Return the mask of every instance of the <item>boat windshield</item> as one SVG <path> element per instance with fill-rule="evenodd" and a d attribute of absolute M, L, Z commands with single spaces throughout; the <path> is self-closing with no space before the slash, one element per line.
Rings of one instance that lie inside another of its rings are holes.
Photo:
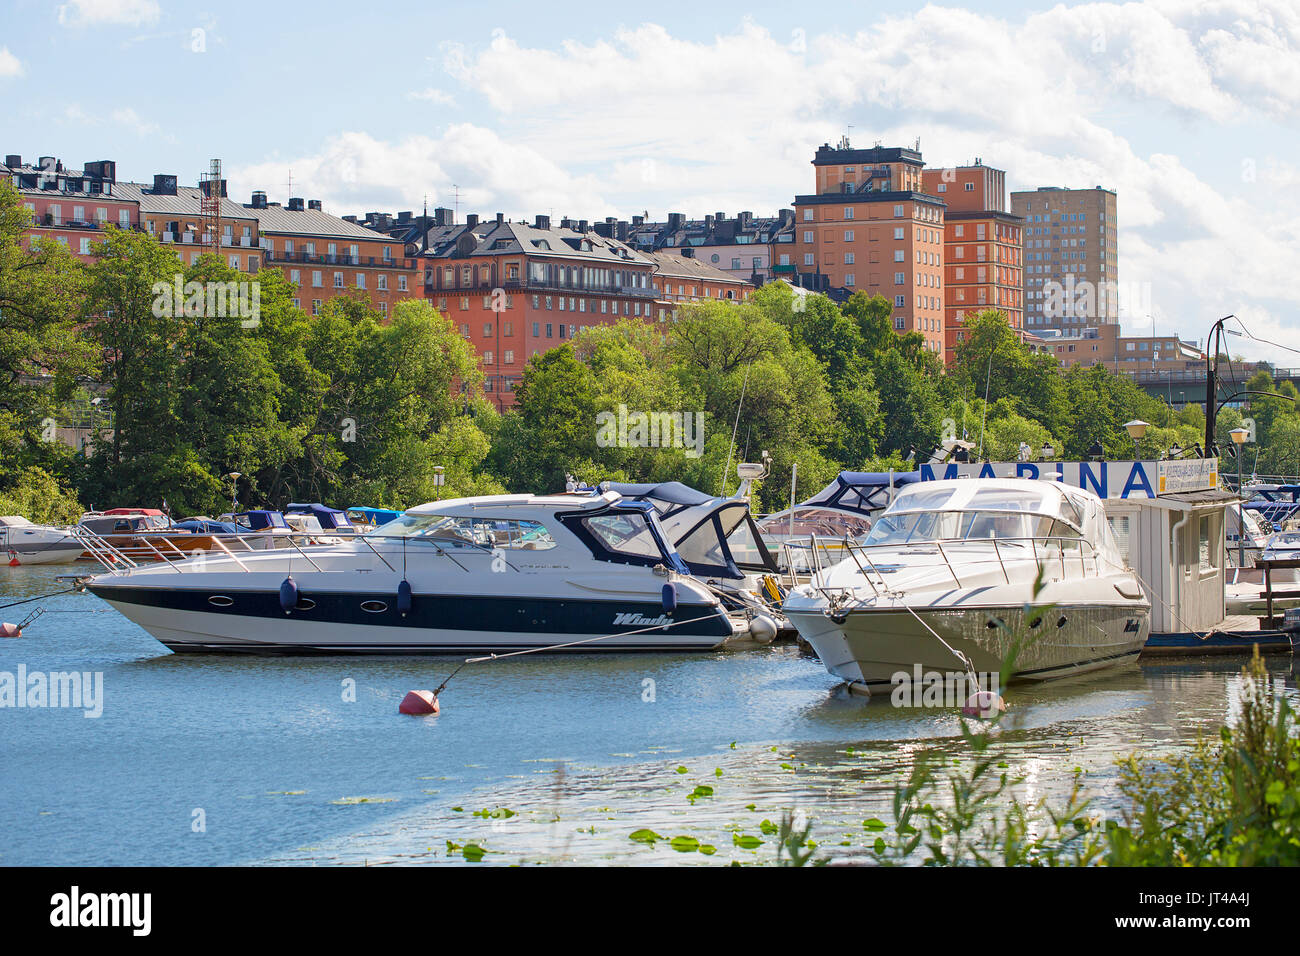
<path fill-rule="evenodd" d="M 1300 532 L 1291 531 L 1293 532 L 1282 532 L 1274 534 L 1267 542 L 1267 546 L 1270 550 L 1291 549 L 1300 549 Z"/>
<path fill-rule="evenodd" d="M 881 516 L 863 543 L 867 545 L 888 545 L 911 544 L 938 541 L 970 541 L 991 539 L 1080 538 L 1079 531 L 1064 521 L 1049 516 L 1026 512 L 983 510 L 947 510 L 937 511 L 900 512 Z"/>
<path fill-rule="evenodd" d="M 404 514 L 376 528 L 369 536 L 373 538 L 403 538 L 433 541 L 442 545 L 446 544 L 522 550 L 545 550 L 555 547 L 556 543 L 550 532 L 540 523 L 533 520 L 427 514 Z"/>

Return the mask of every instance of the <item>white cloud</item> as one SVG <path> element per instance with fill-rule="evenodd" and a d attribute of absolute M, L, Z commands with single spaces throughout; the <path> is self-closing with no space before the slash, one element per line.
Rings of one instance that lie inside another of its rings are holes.
<path fill-rule="evenodd" d="M 161 128 L 156 124 L 145 120 L 132 108 L 120 108 L 112 111 L 110 117 L 112 122 L 131 131 L 140 136 L 146 136 L 158 133 Z"/>
<path fill-rule="evenodd" d="M 1008 172 L 1009 187 L 1102 185 L 1119 193 L 1120 282 L 1143 290 L 1124 311 L 1138 321 L 1200 337 L 1215 317 L 1249 310 L 1259 326 L 1300 347 L 1300 329 L 1282 319 L 1300 307 L 1300 289 L 1287 280 L 1300 251 L 1298 168 L 1258 147 L 1259 160 L 1231 161 L 1229 172 L 1197 156 L 1201 142 L 1300 119 L 1300 6 L 1285 0 L 1155 0 L 1146 4 L 1060 6 L 1016 20 L 932 6 L 907 14 L 879 15 L 858 31 L 778 36 L 750 21 L 705 41 L 682 38 L 654 23 L 620 29 L 591 42 L 532 48 L 498 29 L 486 45 L 445 44 L 441 66 L 463 94 L 432 88 L 408 95 L 443 106 L 473 98 L 489 107 L 482 119 L 435 134 L 382 141 L 360 131 L 338 134 L 315 151 L 239 170 L 231 181 L 273 190 L 293 167 L 296 194 L 323 198 L 339 212 L 402 208 L 451 204 L 453 184 L 460 184 L 460 211 L 528 216 L 538 212 L 586 218 L 681 211 L 693 217 L 722 210 L 770 214 L 812 187 L 811 153 L 823 141 L 835 141 L 851 125 L 854 144 L 910 145 L 917 137 L 931 166 L 983 160 Z M 1148 118 L 1174 139 L 1140 147 L 1116 129 L 1116 118 Z"/>
<path fill-rule="evenodd" d="M 5 47 L 0 47 L 0 78 L 9 77 L 15 77 L 23 75 L 24 69 L 20 60 L 10 52 L 6 45 Z"/>
<path fill-rule="evenodd" d="M 58 8 L 58 21 L 61 25 L 76 27 L 106 25 L 129 25 L 138 26 L 157 22 L 162 12 L 156 0 L 71 0 Z"/>
<path fill-rule="evenodd" d="M 427 88 L 423 90 L 407 92 L 408 98 L 416 100 L 426 101 L 437 105 L 456 106 L 456 100 L 452 95 L 442 90 L 434 88 Z"/>

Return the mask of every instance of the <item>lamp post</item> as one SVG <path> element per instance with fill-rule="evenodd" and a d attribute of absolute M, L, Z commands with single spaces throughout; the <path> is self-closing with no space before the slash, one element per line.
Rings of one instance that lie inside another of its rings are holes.
<path fill-rule="evenodd" d="M 237 480 L 241 477 L 241 473 L 235 472 L 231 472 L 226 476 L 232 480 L 232 517 L 237 511 Z"/>
<path fill-rule="evenodd" d="M 445 479 L 443 466 L 435 466 L 434 471 L 434 483 L 436 490 L 436 496 L 435 500 L 440 500 L 441 494 L 441 488 L 443 487 Z"/>
<path fill-rule="evenodd" d="M 1243 427 L 1239 427 L 1231 430 L 1229 434 L 1236 448 L 1236 453 L 1238 476 L 1239 518 L 1238 539 L 1238 569 L 1244 567 L 1244 500 L 1242 484 L 1242 456 L 1244 449 L 1244 445 L 1249 437 L 1249 430 Z"/>
<path fill-rule="evenodd" d="M 1138 442 L 1144 436 L 1146 431 L 1150 424 L 1139 419 L 1127 422 L 1124 426 L 1134 442 L 1135 454 L 1135 460 L 1140 459 L 1140 454 L 1138 448 Z"/>

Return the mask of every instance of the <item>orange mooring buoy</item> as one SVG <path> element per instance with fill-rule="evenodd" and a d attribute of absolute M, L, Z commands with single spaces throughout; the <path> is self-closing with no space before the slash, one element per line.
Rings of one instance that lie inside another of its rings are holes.
<path fill-rule="evenodd" d="M 985 690 L 971 695 L 967 700 L 961 710 L 964 716 L 988 719 L 1005 712 L 1006 708 L 1003 698 L 993 691 Z"/>
<path fill-rule="evenodd" d="M 20 566 L 16 551 L 10 549 L 9 553 L 10 557 L 9 566 L 14 567 Z"/>
<path fill-rule="evenodd" d="M 439 702 L 433 691 L 427 690 L 415 690 L 407 693 L 399 705 L 399 713 L 420 716 L 438 714 L 440 710 Z"/>
<path fill-rule="evenodd" d="M 20 626 L 9 622 L 0 623 L 0 637 L 7 638 L 18 638 L 22 636 L 22 631 Z"/>

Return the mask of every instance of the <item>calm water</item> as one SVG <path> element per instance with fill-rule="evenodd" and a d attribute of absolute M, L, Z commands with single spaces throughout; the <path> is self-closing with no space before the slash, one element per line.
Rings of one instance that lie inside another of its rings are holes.
<path fill-rule="evenodd" d="M 899 710 L 846 695 L 816 660 L 789 646 L 715 655 L 533 656 L 467 666 L 442 695 L 443 714 L 423 719 L 400 716 L 396 708 L 406 690 L 435 687 L 459 660 L 421 658 L 275 659 L 175 656 L 91 595 L 71 594 L 40 601 L 47 611 L 20 639 L 0 640 L 0 672 L 102 671 L 104 711 L 97 720 L 70 709 L 0 709 L 0 864 L 184 864 L 462 861 L 446 847 L 473 841 L 490 851 L 484 862 L 596 861 L 702 863 L 771 860 L 770 839 L 754 850 L 734 846 L 733 833 L 761 836 L 761 822 L 794 808 L 814 822 L 813 837 L 849 856 L 864 851 L 863 817 L 887 815 L 889 791 L 920 751 L 938 748 L 960 759 L 957 719 L 950 711 Z M 1230 714 L 1241 661 L 1211 658 L 1150 666 L 1007 692 L 1011 714 L 1002 732 L 1015 770 L 1027 773 L 1029 796 L 1058 794 L 1080 766 L 1101 807 L 1113 805 L 1114 758 L 1138 748 L 1150 753 L 1183 746 Z M 56 589 L 60 568 L 0 568 L 0 604 Z M 667 836 L 690 835 L 719 849 L 714 857 L 633 843 L 627 835 L 645 826 Z M 1287 658 L 1272 658 L 1269 667 L 1295 686 Z M 688 795 L 701 783 L 714 788 L 714 796 L 689 802 Z M 2 620 L 21 621 L 31 605 L 0 611 Z M 348 681 L 355 681 L 355 702 L 344 700 Z"/>

